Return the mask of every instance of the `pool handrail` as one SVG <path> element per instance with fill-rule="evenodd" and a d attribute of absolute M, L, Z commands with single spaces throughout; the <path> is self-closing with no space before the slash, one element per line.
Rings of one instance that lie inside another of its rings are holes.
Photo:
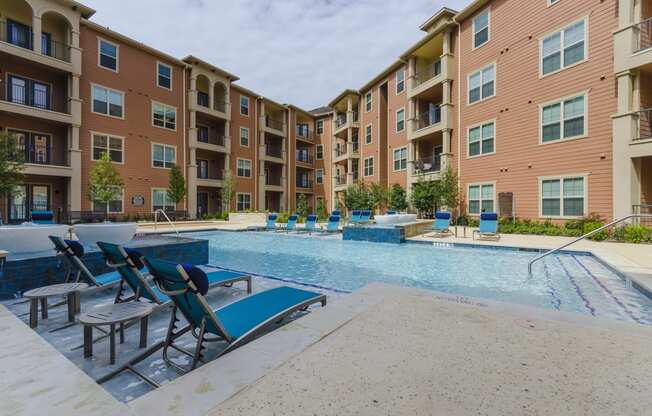
<path fill-rule="evenodd" d="M 156 209 L 154 213 L 154 230 L 156 231 L 157 228 L 158 216 L 159 213 L 163 215 L 164 217 L 171 226 L 173 229 L 176 235 L 177 239 L 181 238 L 179 232 L 174 224 L 170 219 L 163 209 Z"/>

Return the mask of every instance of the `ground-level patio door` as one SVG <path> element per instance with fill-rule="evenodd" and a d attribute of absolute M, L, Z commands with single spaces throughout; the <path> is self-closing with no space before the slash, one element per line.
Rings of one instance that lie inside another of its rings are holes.
<path fill-rule="evenodd" d="M 208 192 L 198 192 L 197 195 L 197 217 L 200 218 L 204 215 L 208 214 L 209 206 L 209 196 Z"/>
<path fill-rule="evenodd" d="M 17 223 L 29 220 L 32 211 L 37 210 L 50 210 L 50 187 L 47 185 L 37 185 L 27 184 L 18 186 L 15 191 L 9 196 L 8 205 L 8 221 L 11 223 Z"/>

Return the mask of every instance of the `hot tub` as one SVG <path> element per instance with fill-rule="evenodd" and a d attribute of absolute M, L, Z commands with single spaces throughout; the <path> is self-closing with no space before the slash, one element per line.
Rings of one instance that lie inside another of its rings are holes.
<path fill-rule="evenodd" d="M 8 251 L 13 256 L 17 255 L 49 251 L 54 249 L 53 245 L 48 236 L 53 235 L 65 238 L 69 228 L 69 225 L 44 224 L 24 223 L 24 224 L 12 226 L 0 226 L 0 250 Z"/>
<path fill-rule="evenodd" d="M 375 219 L 376 224 L 383 225 L 399 224 L 404 223 L 414 222 L 418 219 L 416 214 L 392 214 L 390 215 L 378 215 L 374 216 L 374 221 Z"/>
<path fill-rule="evenodd" d="M 103 222 L 104 223 L 82 224 L 78 224 L 74 226 L 74 231 L 79 241 L 86 247 L 93 247 L 99 241 L 116 244 L 125 244 L 132 240 L 137 230 L 137 223 L 125 223 Z"/>

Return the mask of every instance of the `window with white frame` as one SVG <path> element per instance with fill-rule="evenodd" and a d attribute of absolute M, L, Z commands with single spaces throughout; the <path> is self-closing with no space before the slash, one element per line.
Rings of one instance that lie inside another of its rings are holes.
<path fill-rule="evenodd" d="M 251 210 L 251 194 L 249 193 L 237 193 L 236 198 L 236 210 L 239 212 Z"/>
<path fill-rule="evenodd" d="M 585 19 L 570 25 L 559 31 L 549 35 L 541 40 L 541 71 L 542 75 L 547 75 L 558 71 L 583 61 L 586 59 L 586 29 L 587 25 Z"/>
<path fill-rule="evenodd" d="M 92 112 L 98 114 L 104 115 L 117 118 L 123 118 L 124 114 L 124 93 L 122 92 L 97 85 L 93 85 L 92 90 Z"/>
<path fill-rule="evenodd" d="M 559 140 L 583 137 L 586 133 L 586 93 L 582 95 L 566 99 L 562 101 L 552 103 L 542 106 L 541 115 L 541 123 L 542 127 L 541 139 L 542 143 L 546 143 Z"/>
<path fill-rule="evenodd" d="M 240 145 L 244 147 L 249 147 L 249 129 L 244 127 L 240 127 Z"/>
<path fill-rule="evenodd" d="M 365 110 L 366 112 L 370 112 L 372 109 L 373 96 L 371 91 L 370 91 L 366 93 L 365 98 Z"/>
<path fill-rule="evenodd" d="M 324 121 L 321 119 L 316 121 L 316 132 L 318 135 L 322 135 L 324 132 Z"/>
<path fill-rule="evenodd" d="M 490 10 L 486 9 L 475 17 L 473 20 L 473 30 L 474 48 L 478 48 L 488 42 L 490 38 Z"/>
<path fill-rule="evenodd" d="M 322 160 L 323 158 L 323 150 L 324 148 L 322 144 L 316 146 L 316 160 Z"/>
<path fill-rule="evenodd" d="M 108 206 L 108 213 L 112 213 L 116 214 L 124 212 L 123 211 L 124 190 L 122 190 L 120 197 L 114 200 L 109 201 Z M 98 201 L 93 201 L 93 211 L 98 212 L 107 212 L 107 203 Z"/>
<path fill-rule="evenodd" d="M 251 160 L 245 159 L 237 159 L 237 168 L 236 173 L 238 177 L 249 178 L 250 178 L 252 173 L 251 168 L 252 170 L 252 164 Z"/>
<path fill-rule="evenodd" d="M 240 114 L 244 116 L 248 116 L 249 114 L 249 97 L 245 96 L 241 96 L 240 101 Z"/>
<path fill-rule="evenodd" d="M 103 39 L 98 39 L 98 54 L 99 52 L 98 60 L 98 64 L 102 67 L 116 72 L 118 71 L 119 49 L 118 45 Z"/>
<path fill-rule="evenodd" d="M 363 173 L 365 177 L 372 176 L 374 175 L 374 159 L 373 157 L 369 157 L 364 159 L 364 168 Z"/>
<path fill-rule="evenodd" d="M 317 169 L 315 173 L 316 183 L 319 184 L 323 184 L 324 169 Z"/>
<path fill-rule="evenodd" d="M 159 144 L 152 144 L 152 163 L 154 167 L 170 169 L 176 164 L 176 147 L 167 145 Z"/>
<path fill-rule="evenodd" d="M 468 100 L 470 104 L 493 97 L 495 94 L 496 64 L 490 64 L 490 65 L 469 75 L 468 88 Z"/>
<path fill-rule="evenodd" d="M 405 126 L 405 110 L 401 109 L 397 111 L 396 116 L 396 132 L 400 132 L 404 130 Z"/>
<path fill-rule="evenodd" d="M 493 122 L 484 123 L 474 127 L 469 128 L 468 133 L 468 154 L 470 157 L 494 153 L 495 149 L 495 123 Z"/>
<path fill-rule="evenodd" d="M 397 95 L 403 92 L 405 88 L 405 71 L 406 70 L 402 69 L 396 72 L 396 93 Z"/>
<path fill-rule="evenodd" d="M 176 108 L 162 103 L 152 102 L 152 114 L 153 122 L 152 120 L 154 126 L 171 130 L 176 130 Z"/>
<path fill-rule="evenodd" d="M 152 212 L 160 209 L 166 211 L 172 211 L 176 209 L 176 204 L 168 194 L 168 189 L 152 189 Z"/>
<path fill-rule="evenodd" d="M 581 217 L 585 215 L 586 188 L 584 177 L 564 177 L 562 178 L 551 178 L 541 179 L 541 217 Z"/>
<path fill-rule="evenodd" d="M 172 89 L 172 67 L 165 64 L 159 62 L 157 65 L 157 86 L 170 90 Z"/>
<path fill-rule="evenodd" d="M 121 164 L 124 163 L 124 150 L 123 146 L 124 140 L 118 137 L 114 137 L 107 135 L 94 133 L 92 136 L 92 160 L 96 161 L 101 159 L 102 155 L 107 152 L 112 162 Z"/>
<path fill-rule="evenodd" d="M 402 148 L 394 149 L 393 154 L 394 171 L 401 171 L 406 169 L 407 167 L 408 150 L 406 146 Z"/>
<path fill-rule="evenodd" d="M 474 215 L 478 215 L 483 212 L 494 212 L 494 184 L 474 184 L 468 186 L 468 213 Z"/>
<path fill-rule="evenodd" d="M 370 124 L 365 127 L 365 144 L 371 144 L 372 142 L 372 125 Z"/>

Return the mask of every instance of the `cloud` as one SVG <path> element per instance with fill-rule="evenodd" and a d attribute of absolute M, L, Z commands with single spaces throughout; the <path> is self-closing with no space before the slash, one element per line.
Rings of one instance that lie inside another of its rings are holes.
<path fill-rule="evenodd" d="M 470 0 L 435 1 L 431 0 L 140 0 L 136 1 L 86 0 L 85 4 L 97 10 L 94 21 L 172 55 L 180 57 L 193 54 L 240 77 L 239 84 L 277 101 L 294 104 L 307 109 L 324 105 L 346 88 L 358 88 L 368 81 L 397 59 L 400 54 L 424 34 L 417 27 L 443 6 L 461 10 Z"/>

